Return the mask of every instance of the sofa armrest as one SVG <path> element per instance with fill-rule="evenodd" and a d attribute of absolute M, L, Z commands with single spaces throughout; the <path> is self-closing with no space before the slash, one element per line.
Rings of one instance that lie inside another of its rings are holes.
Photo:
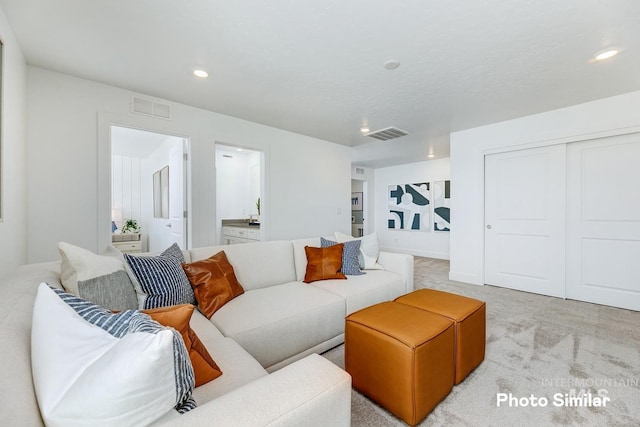
<path fill-rule="evenodd" d="M 380 251 L 378 259 L 378 263 L 383 266 L 385 270 L 400 274 L 405 280 L 407 293 L 414 291 L 414 259 L 413 255 Z"/>
<path fill-rule="evenodd" d="M 164 425 L 192 427 L 217 425 L 224 426 L 268 426 L 273 427 L 304 426 L 349 426 L 351 419 L 351 377 L 344 371 L 321 356 L 313 354 L 282 369 L 236 389 L 197 408 L 183 415 L 173 414 L 169 417 L 163 417 L 156 425 Z"/>

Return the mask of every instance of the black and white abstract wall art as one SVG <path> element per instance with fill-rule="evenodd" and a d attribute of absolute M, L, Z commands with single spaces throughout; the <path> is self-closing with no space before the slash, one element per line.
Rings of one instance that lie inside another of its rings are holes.
<path fill-rule="evenodd" d="M 450 231 L 450 180 L 444 181 L 435 181 L 433 187 L 434 222 L 434 231 Z"/>
<path fill-rule="evenodd" d="M 429 231 L 431 222 L 430 189 L 430 183 L 422 182 L 422 183 L 391 185 L 388 188 L 388 202 L 389 206 L 388 225 L 388 229 L 420 231 Z"/>

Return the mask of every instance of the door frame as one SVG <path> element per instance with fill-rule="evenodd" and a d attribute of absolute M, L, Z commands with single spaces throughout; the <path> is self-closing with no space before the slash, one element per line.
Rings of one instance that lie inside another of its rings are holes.
<path fill-rule="evenodd" d="M 97 123 L 98 142 L 97 153 L 97 225 L 96 229 L 98 246 L 98 253 L 102 253 L 111 243 L 111 166 L 111 127 L 114 126 L 141 130 L 183 138 L 186 142 L 187 160 L 185 166 L 186 177 L 184 190 L 186 199 L 185 209 L 187 210 L 187 232 L 186 237 L 187 247 L 182 249 L 190 249 L 192 240 L 192 211 L 191 182 L 191 145 L 197 142 L 197 132 L 192 129 L 187 129 L 177 126 L 172 122 L 166 120 L 133 114 L 129 115 L 104 112 L 98 112 Z"/>

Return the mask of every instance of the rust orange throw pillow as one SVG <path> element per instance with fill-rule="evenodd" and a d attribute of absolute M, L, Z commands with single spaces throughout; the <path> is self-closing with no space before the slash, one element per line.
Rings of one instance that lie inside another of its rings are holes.
<path fill-rule="evenodd" d="M 305 246 L 305 251 L 307 259 L 307 267 L 304 282 L 309 283 L 315 281 L 331 279 L 346 279 L 346 276 L 340 271 L 342 266 L 342 259 L 344 244 L 340 243 L 329 247 L 320 248 Z"/>
<path fill-rule="evenodd" d="M 194 369 L 196 387 L 205 384 L 222 375 L 222 372 L 210 355 L 204 345 L 189 325 L 192 314 L 195 307 L 190 304 L 183 304 L 179 305 L 146 310 L 141 311 L 162 325 L 172 327 L 181 334 Z"/>
<path fill-rule="evenodd" d="M 181 264 L 193 288 L 196 299 L 200 310 L 207 318 L 211 318 L 213 314 L 225 304 L 234 298 L 244 293 L 244 290 L 238 281 L 236 277 L 232 266 L 229 262 L 224 251 L 222 251 L 207 259 L 187 264 Z"/>

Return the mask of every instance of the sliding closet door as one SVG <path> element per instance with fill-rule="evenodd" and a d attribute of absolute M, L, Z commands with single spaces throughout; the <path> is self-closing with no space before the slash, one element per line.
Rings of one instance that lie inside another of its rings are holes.
<path fill-rule="evenodd" d="M 640 310 L 640 133 L 569 144 L 567 153 L 568 173 L 567 296 L 574 299 L 631 309 Z"/>
<path fill-rule="evenodd" d="M 565 297 L 565 257 L 566 145 L 558 145 L 489 155 L 485 156 L 485 283 L 520 290 L 554 296 Z"/>

